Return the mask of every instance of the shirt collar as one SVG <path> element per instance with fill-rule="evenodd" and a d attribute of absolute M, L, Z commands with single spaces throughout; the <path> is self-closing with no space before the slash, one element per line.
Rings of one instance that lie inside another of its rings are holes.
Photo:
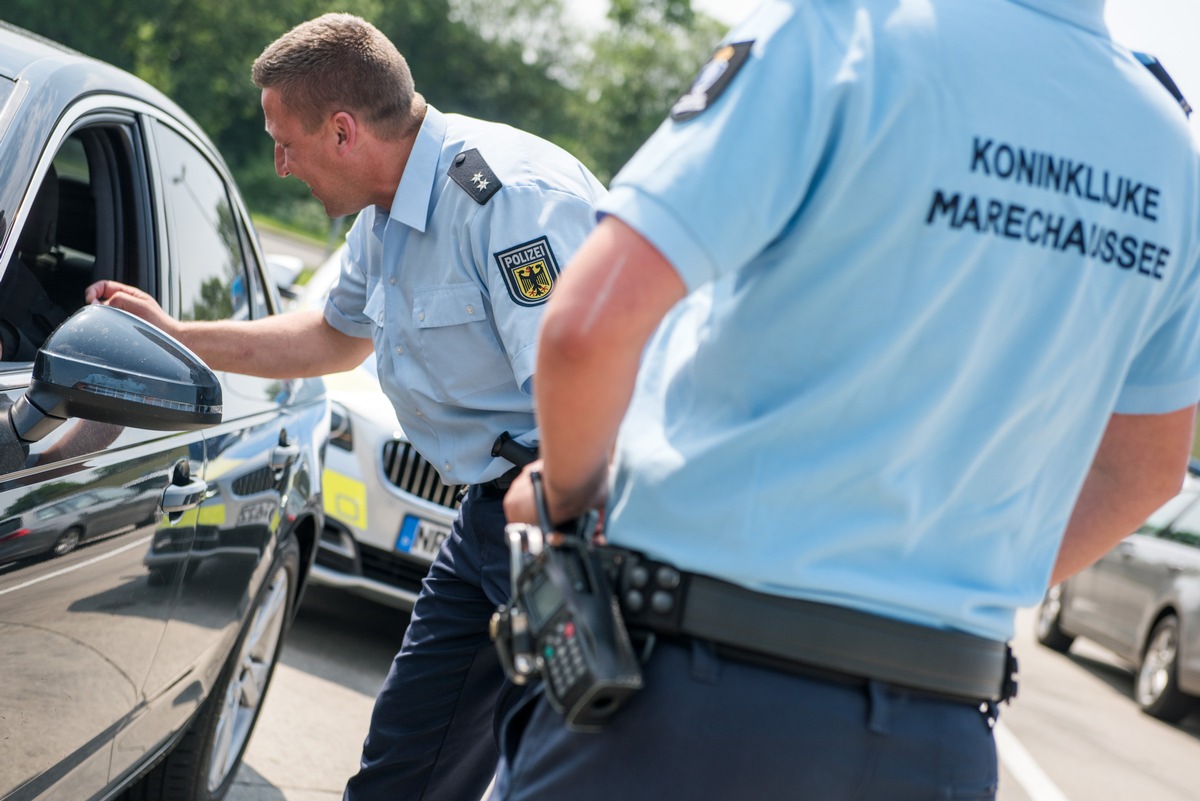
<path fill-rule="evenodd" d="M 1108 29 L 1105 20 L 1105 10 L 1106 0 L 1011 0 L 1011 1 L 1054 16 L 1099 34 L 1108 36 Z"/>
<path fill-rule="evenodd" d="M 444 115 L 427 103 L 425 116 L 405 165 L 401 180 L 394 196 L 389 216 L 393 220 L 421 232 L 425 231 L 436 177 L 447 126 Z"/>

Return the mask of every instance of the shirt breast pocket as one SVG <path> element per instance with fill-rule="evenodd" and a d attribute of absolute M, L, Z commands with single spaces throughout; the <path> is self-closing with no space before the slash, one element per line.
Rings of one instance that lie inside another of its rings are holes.
<path fill-rule="evenodd" d="M 473 283 L 415 289 L 413 299 L 413 323 L 417 331 L 421 352 L 428 378 L 439 400 L 454 401 L 509 383 L 515 383 L 509 361 L 491 321 L 481 290 Z"/>

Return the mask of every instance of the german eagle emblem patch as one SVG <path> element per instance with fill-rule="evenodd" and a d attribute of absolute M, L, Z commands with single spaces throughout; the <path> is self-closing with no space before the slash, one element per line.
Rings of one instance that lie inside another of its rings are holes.
<path fill-rule="evenodd" d="M 520 306 L 534 306 L 545 302 L 549 297 L 557 280 L 559 269 L 547 237 L 543 236 L 494 255 L 512 300 Z"/>

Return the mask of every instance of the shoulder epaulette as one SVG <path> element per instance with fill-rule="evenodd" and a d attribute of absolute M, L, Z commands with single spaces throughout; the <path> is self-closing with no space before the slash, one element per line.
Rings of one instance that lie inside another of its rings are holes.
<path fill-rule="evenodd" d="M 452 167 L 448 171 L 449 176 L 480 205 L 486 204 L 502 187 L 502 183 L 488 165 L 477 149 L 473 148 L 460 153 L 454 158 Z"/>
<path fill-rule="evenodd" d="M 1187 116 L 1191 115 L 1192 109 L 1183 94 L 1157 58 L 1148 54 L 1140 52 L 1132 53 L 1165 87 L 1181 106 Z"/>

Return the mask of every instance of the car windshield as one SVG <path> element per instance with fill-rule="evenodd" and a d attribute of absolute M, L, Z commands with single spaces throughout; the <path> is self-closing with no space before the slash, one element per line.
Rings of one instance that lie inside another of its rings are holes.
<path fill-rule="evenodd" d="M 17 86 L 16 82 L 4 76 L 0 75 L 0 123 L 6 118 L 6 106 L 14 94 Z M 0 125 L 0 133 L 3 133 L 3 125 Z"/>

